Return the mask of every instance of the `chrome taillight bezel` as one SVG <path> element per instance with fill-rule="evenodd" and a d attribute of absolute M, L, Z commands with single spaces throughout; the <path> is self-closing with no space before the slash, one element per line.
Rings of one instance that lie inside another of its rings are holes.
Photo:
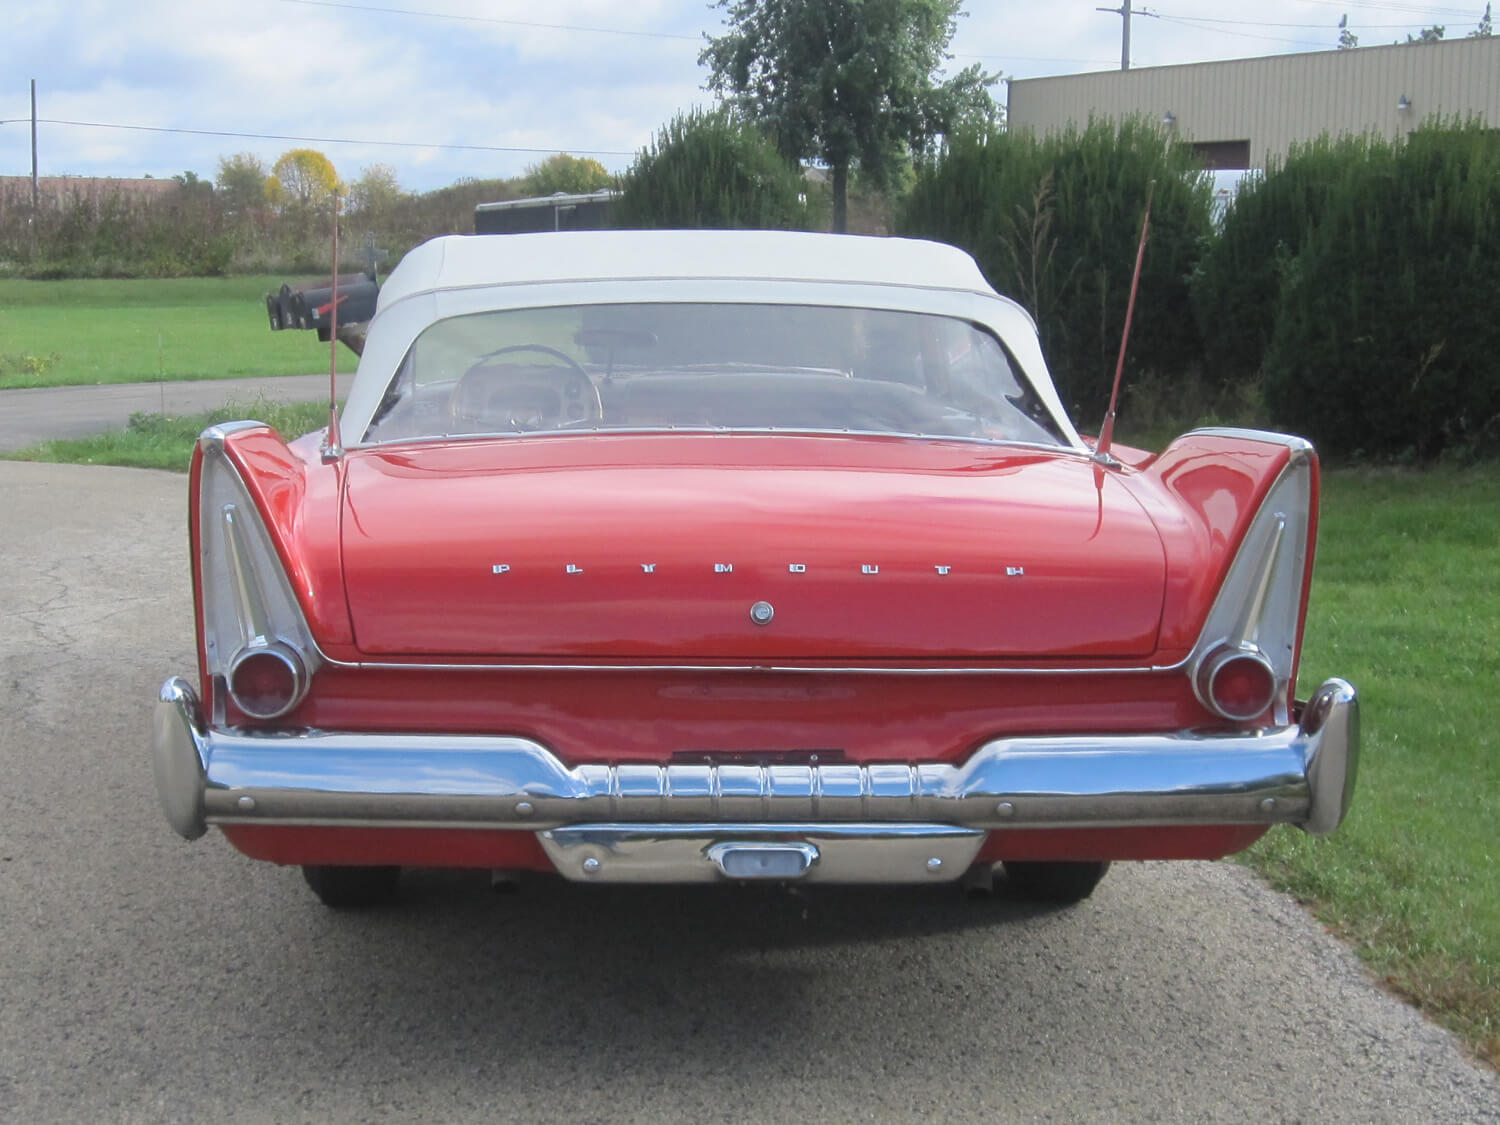
<path fill-rule="evenodd" d="M 197 557 L 205 682 L 211 686 L 213 720 L 217 726 L 226 722 L 226 703 L 231 701 L 248 718 L 269 722 L 292 711 L 305 699 L 322 658 L 267 527 L 238 469 L 225 448 L 225 439 L 239 430 L 260 427 L 258 422 L 224 424 L 207 429 L 198 439 L 202 460 L 199 470 Z M 232 692 L 233 671 L 252 656 L 263 653 L 284 662 L 293 676 L 294 690 L 284 704 L 271 711 L 249 706 Z"/>
<path fill-rule="evenodd" d="M 1260 716 L 1273 706 L 1284 682 L 1263 652 L 1253 646 L 1235 647 L 1225 646 L 1210 653 L 1200 662 L 1194 681 L 1195 693 L 1203 703 L 1222 717 L 1241 722 L 1248 722 Z M 1251 706 L 1241 709 L 1231 709 L 1221 698 L 1216 689 L 1218 679 L 1225 669 L 1237 661 L 1249 661 L 1263 668 L 1269 681 L 1265 697 Z"/>
<path fill-rule="evenodd" d="M 305 662 L 297 650 L 284 642 L 276 641 L 264 646 L 248 646 L 241 649 L 232 660 L 226 675 L 226 686 L 235 705 L 245 714 L 258 720 L 273 720 L 293 710 L 307 694 L 309 680 Z M 264 708 L 236 686 L 241 668 L 252 659 L 262 660 L 269 659 L 279 662 L 285 669 L 291 689 L 274 707 Z"/>

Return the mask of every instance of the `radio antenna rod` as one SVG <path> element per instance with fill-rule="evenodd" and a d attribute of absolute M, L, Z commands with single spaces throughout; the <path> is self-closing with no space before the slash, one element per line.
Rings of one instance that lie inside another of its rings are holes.
<path fill-rule="evenodd" d="M 327 463 L 339 460 L 343 454 L 337 409 L 336 373 L 338 341 L 339 277 L 339 222 L 340 200 L 337 190 L 332 193 L 333 226 L 332 237 L 332 280 L 330 304 L 330 367 L 329 390 L 329 422 L 326 439 L 321 452 L 323 461 Z"/>
<path fill-rule="evenodd" d="M 1109 405 L 1100 432 L 1093 460 L 1106 465 L 1117 463 L 1108 453 L 1113 437 L 1119 395 L 1128 343 L 1149 230 L 1151 207 L 1155 184 L 1153 179 L 1148 186 L 1148 191 L 1120 346 Z"/>

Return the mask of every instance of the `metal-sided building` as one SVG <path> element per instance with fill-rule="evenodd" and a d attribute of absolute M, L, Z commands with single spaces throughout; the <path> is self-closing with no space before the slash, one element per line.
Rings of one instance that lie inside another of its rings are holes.
<path fill-rule="evenodd" d="M 1395 140 L 1427 120 L 1477 117 L 1500 129 L 1500 36 L 1263 57 L 1010 81 L 1007 118 L 1011 129 L 1045 133 L 1087 124 L 1091 118 L 1113 120 L 1138 114 L 1159 122 L 1183 142 L 1193 145 L 1211 169 L 1264 168 L 1268 161 L 1283 158 L 1292 144 L 1321 136 L 1370 133 Z"/>

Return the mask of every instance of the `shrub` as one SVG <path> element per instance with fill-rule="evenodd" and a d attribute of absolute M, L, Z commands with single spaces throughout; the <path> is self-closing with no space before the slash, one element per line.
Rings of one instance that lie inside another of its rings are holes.
<path fill-rule="evenodd" d="M 1237 385 L 1257 376 L 1273 332 L 1284 273 L 1316 229 L 1332 199 L 1351 178 L 1366 174 L 1370 165 L 1384 165 L 1392 154 L 1385 141 L 1368 137 L 1345 137 L 1334 140 L 1327 137 L 1293 148 L 1282 165 L 1272 165 L 1266 173 L 1245 178 L 1218 234 L 1208 245 L 1193 281 L 1193 302 L 1205 348 L 1207 380 L 1218 386 Z"/>
<path fill-rule="evenodd" d="M 1308 435 L 1328 453 L 1383 458 L 1424 458 L 1479 449 L 1500 429 L 1500 323 L 1494 314 L 1494 297 L 1500 290 L 1500 137 L 1477 125 L 1421 128 L 1378 160 L 1357 162 L 1331 194 L 1316 226 L 1285 270 L 1264 367 L 1265 399 L 1276 423 Z"/>
<path fill-rule="evenodd" d="M 1145 258 L 1128 359 L 1130 371 L 1189 372 L 1201 361 L 1201 343 L 1189 307 L 1188 278 L 1211 228 L 1211 186 L 1190 153 L 1142 120 L 1128 120 L 1120 124 L 1094 121 L 1087 128 L 1038 138 L 1029 133 L 987 132 L 955 136 L 935 161 L 919 168 L 916 184 L 897 218 L 897 233 L 933 238 L 960 246 L 974 255 L 992 285 L 1022 303 L 1037 321 L 1043 347 L 1063 398 L 1079 418 L 1102 418 L 1113 379 L 1148 186 L 1155 181 L 1150 241 Z"/>
<path fill-rule="evenodd" d="M 640 152 L 619 182 L 620 194 L 610 219 L 614 226 L 632 228 L 752 228 L 807 229 L 810 221 L 801 172 L 782 159 L 771 142 L 753 126 L 727 111 L 706 112 L 696 110 L 671 120 L 648 148 Z"/>

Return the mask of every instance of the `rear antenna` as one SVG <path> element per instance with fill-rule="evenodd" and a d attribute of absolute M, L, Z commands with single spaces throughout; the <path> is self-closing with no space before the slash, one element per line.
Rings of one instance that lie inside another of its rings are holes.
<path fill-rule="evenodd" d="M 1149 230 L 1151 207 L 1155 184 L 1154 179 L 1149 182 L 1147 197 L 1121 341 L 1118 355 L 1111 396 L 1092 460 L 1104 466 L 1116 466 L 1120 464 L 1109 452 L 1113 437 L 1119 395 L 1128 342 Z"/>
<path fill-rule="evenodd" d="M 336 400 L 336 377 L 338 338 L 339 278 L 339 222 L 340 198 L 336 189 L 332 194 L 333 227 L 332 234 L 332 279 L 330 307 L 330 367 L 329 390 L 329 421 L 325 441 L 321 448 L 321 457 L 324 464 L 340 460 L 343 455 Z"/>

